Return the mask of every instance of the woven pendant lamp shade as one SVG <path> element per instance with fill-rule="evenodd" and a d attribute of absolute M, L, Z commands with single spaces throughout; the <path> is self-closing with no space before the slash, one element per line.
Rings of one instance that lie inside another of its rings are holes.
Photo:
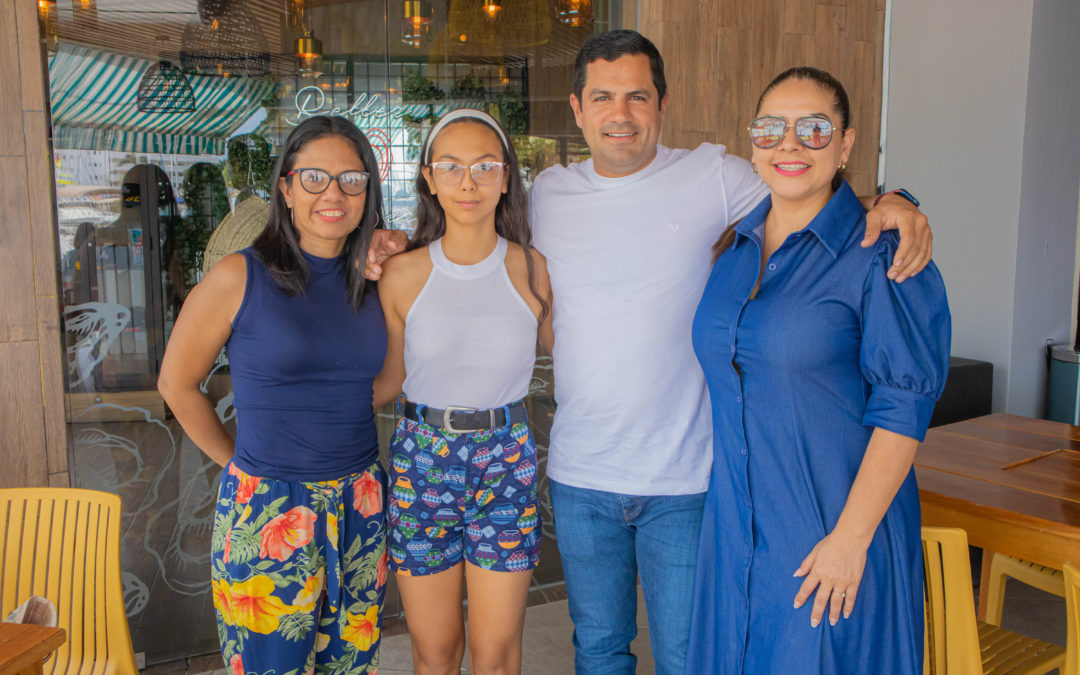
<path fill-rule="evenodd" d="M 270 55 L 266 48 L 267 41 L 258 24 L 250 13 L 243 0 L 199 0 L 199 20 L 189 24 L 182 33 L 180 55 L 181 66 L 185 73 L 227 77 L 247 76 L 252 78 L 270 75 Z"/>
<path fill-rule="evenodd" d="M 137 107 L 140 112 L 155 113 L 180 113 L 193 112 L 196 108 L 192 88 L 181 70 L 164 59 L 147 68 L 140 81 L 137 96 Z"/>

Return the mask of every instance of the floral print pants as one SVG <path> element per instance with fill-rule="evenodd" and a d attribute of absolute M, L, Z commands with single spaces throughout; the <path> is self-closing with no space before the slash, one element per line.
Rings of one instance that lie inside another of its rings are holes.
<path fill-rule="evenodd" d="M 313 482 L 292 482 L 252 476 L 231 464 L 223 474 L 216 511 L 212 545 L 212 589 L 223 656 L 232 675 L 303 675 L 311 673 L 377 673 L 381 610 L 387 575 L 387 555 L 383 513 L 386 475 L 377 462 L 365 470 L 337 480 Z"/>

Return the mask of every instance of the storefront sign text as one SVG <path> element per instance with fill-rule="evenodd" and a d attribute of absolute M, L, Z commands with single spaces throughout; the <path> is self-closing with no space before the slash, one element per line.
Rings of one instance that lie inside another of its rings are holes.
<path fill-rule="evenodd" d="M 361 119 L 371 122 L 384 118 L 390 120 L 400 120 L 405 112 L 401 106 L 389 107 L 378 93 L 371 95 L 365 92 L 357 94 L 353 105 L 347 109 L 336 106 L 327 110 L 326 96 L 319 86 L 310 85 L 297 91 L 294 102 L 296 112 L 295 119 L 284 118 L 289 125 L 295 126 L 308 117 L 319 115 L 341 116 L 350 117 L 357 126 L 361 126 Z"/>

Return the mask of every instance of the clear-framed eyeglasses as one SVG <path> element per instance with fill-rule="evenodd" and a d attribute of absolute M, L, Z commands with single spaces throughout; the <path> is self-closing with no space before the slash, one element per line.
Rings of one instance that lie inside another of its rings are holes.
<path fill-rule="evenodd" d="M 470 172 L 472 179 L 477 185 L 490 185 L 498 182 L 501 178 L 506 164 L 501 162 L 483 161 L 467 166 L 451 161 L 439 161 L 428 164 L 429 168 L 436 182 L 442 185 L 450 187 L 457 186 L 462 182 L 466 169 Z"/>

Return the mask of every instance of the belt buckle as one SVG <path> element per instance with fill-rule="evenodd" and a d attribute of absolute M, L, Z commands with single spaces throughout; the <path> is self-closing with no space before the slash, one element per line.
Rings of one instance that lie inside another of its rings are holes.
<path fill-rule="evenodd" d="M 482 427 L 467 429 L 454 427 L 451 421 L 451 414 L 455 412 L 464 412 L 475 413 L 480 411 L 476 408 L 472 408 L 455 406 L 448 406 L 444 409 L 443 416 L 443 428 L 451 433 L 461 434 L 462 433 L 472 433 L 486 430 Z"/>

